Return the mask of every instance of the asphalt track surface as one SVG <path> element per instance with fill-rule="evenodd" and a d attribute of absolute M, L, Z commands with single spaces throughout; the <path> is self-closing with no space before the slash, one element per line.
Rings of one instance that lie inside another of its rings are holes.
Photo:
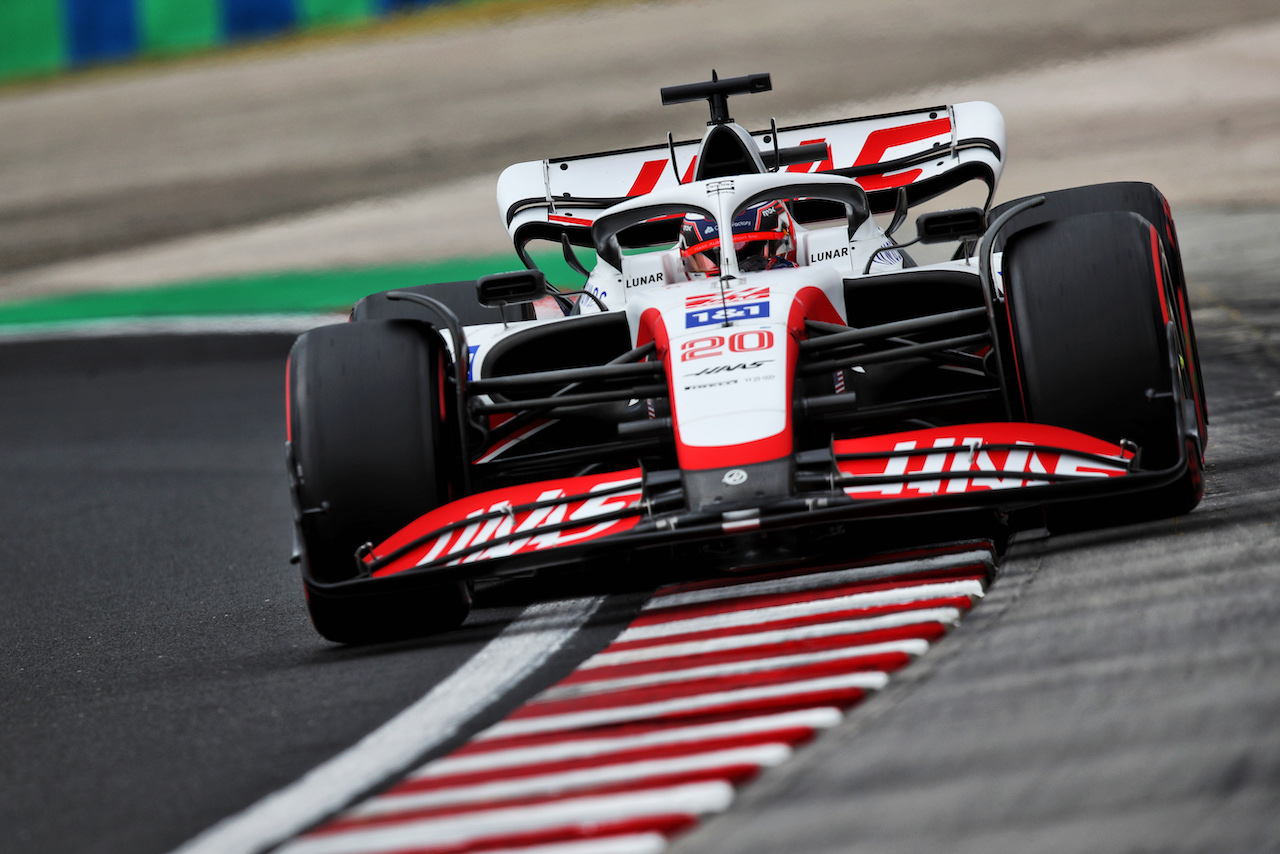
<path fill-rule="evenodd" d="M 7 664 L 0 679 L 0 851 L 164 852 L 302 775 L 392 717 L 469 658 L 517 614 L 529 590 L 491 596 L 459 633 L 432 640 L 366 649 L 338 649 L 318 639 L 307 623 L 295 572 L 288 564 L 288 509 L 281 464 L 283 337 L 257 336 L 7 344 L 0 360 L 0 499 L 6 592 L 0 604 Z M 676 851 L 913 851 L 942 846 L 959 851 L 1280 851 L 1280 609 L 1277 529 L 1280 471 L 1280 316 L 1274 246 L 1245 250 L 1274 229 L 1274 214 L 1192 217 L 1182 236 L 1190 254 L 1200 244 L 1210 264 L 1189 262 L 1212 418 L 1206 501 L 1186 518 L 1033 542 L 1017 547 L 987 599 L 952 637 L 813 748 L 752 786 L 734 808 L 679 842 Z M 495 719 L 607 642 L 633 611 L 636 598 L 616 597 L 570 645 L 473 721 L 473 730 Z"/>
<path fill-rule="evenodd" d="M 526 599 L 494 600 L 474 612 L 466 627 L 443 639 L 361 650 L 336 647 L 321 640 L 309 626 L 296 571 L 289 563 L 289 507 L 283 479 L 283 362 L 290 340 L 279 336 L 218 336 L 9 345 L 0 360 L 0 500 L 6 593 L 0 600 L 6 664 L 0 676 L 0 851 L 162 852 L 297 778 L 391 718 L 472 656 L 519 612 Z M 629 616 L 625 598 L 621 616 L 604 607 L 586 629 L 509 701 L 553 680 L 615 634 L 611 621 Z"/>

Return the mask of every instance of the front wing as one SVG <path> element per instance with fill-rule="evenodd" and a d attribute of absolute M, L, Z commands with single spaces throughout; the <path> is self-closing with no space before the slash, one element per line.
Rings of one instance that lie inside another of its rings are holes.
<path fill-rule="evenodd" d="M 929 515 L 984 508 L 1008 512 L 1058 502 L 1154 490 L 1178 480 L 1189 468 L 1186 449 L 1174 465 L 1160 470 L 1141 470 L 1138 448 L 1115 445 L 1062 427 L 997 421 L 834 441 L 829 449 L 796 454 L 796 486 L 792 494 L 695 513 L 674 506 L 681 494 L 680 472 L 645 472 L 639 468 L 521 485 L 468 496 L 431 511 L 358 558 L 358 578 L 328 584 L 309 579 L 309 586 L 335 594 L 357 593 L 371 584 L 395 586 L 471 579 L 517 577 L 580 564 L 603 557 L 634 557 L 664 546 L 722 542 L 767 532 L 830 526 L 861 519 Z"/>

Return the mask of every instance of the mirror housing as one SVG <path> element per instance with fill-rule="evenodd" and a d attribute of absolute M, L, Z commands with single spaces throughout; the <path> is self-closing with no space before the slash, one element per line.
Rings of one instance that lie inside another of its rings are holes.
<path fill-rule="evenodd" d="M 510 304 L 531 302 L 547 294 L 547 284 L 545 274 L 538 269 L 530 269 L 484 276 L 476 282 L 477 299 L 483 305 L 491 307 L 499 307 Z"/>
<path fill-rule="evenodd" d="M 929 244 L 948 242 L 979 237 L 987 230 L 986 212 L 980 208 L 965 208 L 924 213 L 918 216 L 916 225 L 919 242 Z"/>

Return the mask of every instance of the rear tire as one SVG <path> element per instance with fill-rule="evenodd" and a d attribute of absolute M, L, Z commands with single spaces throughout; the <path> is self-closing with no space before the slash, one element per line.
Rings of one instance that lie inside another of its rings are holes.
<path fill-rule="evenodd" d="M 358 577 L 357 548 L 366 543 L 378 544 L 410 522 L 449 499 L 448 441 L 454 434 L 443 386 L 448 358 L 441 337 L 427 324 L 408 320 L 375 320 L 319 328 L 303 334 L 294 345 L 289 362 L 289 452 L 297 525 L 311 617 L 317 631 L 332 641 L 358 643 L 420 635 L 457 627 L 471 608 L 469 591 L 462 582 L 410 590 L 400 583 L 339 594 L 317 586 Z"/>
<path fill-rule="evenodd" d="M 1070 217 L 1033 226 L 1008 237 L 1002 271 L 1013 334 L 1016 370 L 1028 420 L 1071 429 L 1115 443 L 1127 438 L 1141 446 L 1143 469 L 1163 469 L 1174 464 L 1185 446 L 1188 454 L 1188 471 L 1176 482 L 1137 499 L 1092 502 L 1056 516 L 1083 524 L 1112 524 L 1188 513 L 1202 496 L 1202 450 L 1192 438 L 1179 435 L 1173 401 L 1168 397 L 1148 397 L 1187 387 L 1183 376 L 1171 374 L 1166 318 L 1175 319 L 1167 262 L 1151 223 L 1133 212 L 1109 212 Z M 1174 343 L 1181 362 L 1187 363 L 1186 345 L 1179 334 Z"/>

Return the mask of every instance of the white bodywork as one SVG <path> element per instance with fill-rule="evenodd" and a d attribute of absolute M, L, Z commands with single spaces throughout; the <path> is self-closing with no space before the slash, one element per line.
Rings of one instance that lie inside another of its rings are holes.
<path fill-rule="evenodd" d="M 616 267 L 601 258 L 584 286 L 611 310 L 626 311 L 633 344 L 654 340 L 667 367 L 673 418 L 682 468 L 713 468 L 721 459 L 715 448 L 735 448 L 734 459 L 746 462 L 774 459 L 791 451 L 790 411 L 798 341 L 804 337 L 804 318 L 849 324 L 844 297 L 844 279 L 902 269 L 903 259 L 870 215 L 859 221 L 795 225 L 797 268 L 742 273 L 732 247 L 732 216 L 749 200 L 774 187 L 809 185 L 817 197 L 831 187 L 889 190 L 982 167 L 992 189 L 1000 174 L 1005 141 L 1003 118 L 992 104 L 972 102 L 914 112 L 799 127 L 748 135 L 765 155 L 772 149 L 818 142 L 828 145 L 828 159 L 771 172 L 692 181 L 699 142 L 674 145 L 675 167 L 666 146 L 566 159 L 519 163 L 504 170 L 498 184 L 498 205 L 517 248 L 530 228 L 545 233 L 558 227 L 582 235 L 603 216 L 652 208 L 702 211 L 719 222 L 722 265 L 718 277 L 704 278 L 686 272 L 677 248 L 620 256 Z M 485 355 L 494 342 L 532 323 L 557 323 L 552 319 L 502 326 L 476 327 L 470 335 L 473 375 L 484 376 Z M 845 167 L 897 162 L 914 157 L 910 168 L 854 178 L 822 173 Z M 584 314 L 601 310 L 584 298 L 578 308 Z M 744 456 L 743 446 L 760 448 Z"/>

